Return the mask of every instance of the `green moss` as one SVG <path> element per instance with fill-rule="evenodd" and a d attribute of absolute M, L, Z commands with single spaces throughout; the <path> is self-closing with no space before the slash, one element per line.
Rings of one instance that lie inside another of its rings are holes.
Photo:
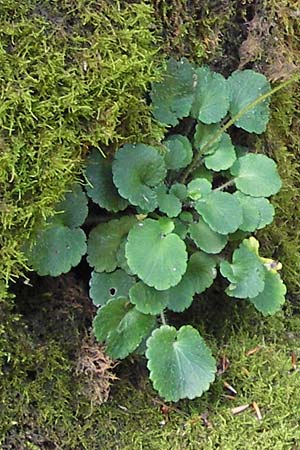
<path fill-rule="evenodd" d="M 158 42 L 150 28 L 152 8 L 144 3 L 127 4 L 107 1 L 68 0 L 51 2 L 34 0 L 21 2 L 6 0 L 1 3 L 0 36 L 0 78 L 1 82 L 0 135 L 0 173 L 1 197 L 0 210 L 3 229 L 1 236 L 1 274 L 5 283 L 24 272 L 27 263 L 19 248 L 40 219 L 53 213 L 53 205 L 62 197 L 67 185 L 79 176 L 85 154 L 92 146 L 102 151 L 110 151 L 125 141 L 154 140 L 161 135 L 160 129 L 152 123 L 145 96 L 149 83 L 158 77 L 157 63 Z"/>

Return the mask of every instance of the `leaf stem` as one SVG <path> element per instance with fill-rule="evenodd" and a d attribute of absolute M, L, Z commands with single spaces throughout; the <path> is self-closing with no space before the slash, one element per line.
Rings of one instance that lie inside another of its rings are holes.
<path fill-rule="evenodd" d="M 246 113 L 260 103 L 278 91 L 286 87 L 293 82 L 296 81 L 299 76 L 297 73 L 295 76 L 275 87 L 266 93 L 257 98 L 243 108 L 234 116 L 212 136 L 206 143 L 201 150 L 201 152 L 198 152 L 194 157 L 191 163 L 183 174 L 181 180 L 184 184 L 188 177 L 196 168 L 201 157 L 210 146 L 215 143 L 220 136 L 231 126 Z"/>
<path fill-rule="evenodd" d="M 234 179 L 232 179 L 228 181 L 218 187 L 212 190 L 215 192 L 218 191 L 221 191 L 234 184 Z"/>
<path fill-rule="evenodd" d="M 164 312 L 160 312 L 162 313 L 160 314 L 161 320 L 163 325 L 167 325 L 166 318 Z"/>

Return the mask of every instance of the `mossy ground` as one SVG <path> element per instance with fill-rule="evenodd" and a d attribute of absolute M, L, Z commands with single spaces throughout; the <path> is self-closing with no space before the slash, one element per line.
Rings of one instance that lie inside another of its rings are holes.
<path fill-rule="evenodd" d="M 4 450 L 87 450 L 250 449 L 300 449 L 299 420 L 299 371 L 292 369 L 291 352 L 300 355 L 299 310 L 300 235 L 299 168 L 299 86 L 293 86 L 275 97 L 272 103 L 272 120 L 266 134 L 255 143 L 258 149 L 276 157 L 284 184 L 282 192 L 273 200 L 277 208 L 276 223 L 260 235 L 265 251 L 282 261 L 292 303 L 285 314 L 266 320 L 249 308 L 221 299 L 218 305 L 214 299 L 210 308 L 189 310 L 184 319 L 193 320 L 208 340 L 216 355 L 228 357 L 230 364 L 228 369 L 201 399 L 178 404 L 166 424 L 155 394 L 147 380 L 143 363 L 131 362 L 119 367 L 117 372 L 121 379 L 114 384 L 110 401 L 99 408 L 83 393 L 84 380 L 74 374 L 74 363 L 80 343 L 90 323 L 89 302 L 83 295 L 80 302 L 71 302 L 70 291 L 64 301 L 47 285 L 33 295 L 41 281 L 36 280 L 33 291 L 21 284 L 14 305 L 1 302 L 0 353 L 1 381 L 0 442 Z M 6 0 L 1 2 L 1 45 L 0 49 L 2 93 L 0 118 L 2 127 L 0 169 L 1 187 L 1 213 L 5 230 L 2 234 L 1 272 L 4 285 L 12 276 L 21 274 L 26 263 L 19 250 L 23 240 L 43 215 L 51 214 L 53 206 L 71 180 L 79 174 L 83 158 L 89 148 L 113 149 L 126 139 L 155 140 L 160 133 L 151 120 L 145 98 L 148 83 L 157 76 L 159 42 L 167 54 L 183 55 L 198 62 L 206 62 L 226 75 L 238 67 L 253 67 L 264 72 L 273 80 L 287 78 L 300 61 L 300 36 L 297 0 L 267 1 L 208 1 L 201 2 L 156 0 L 152 2 L 153 11 L 147 2 L 106 2 L 80 1 L 47 2 Z M 237 416 L 232 416 L 231 407 L 254 402 L 259 405 L 264 419 L 259 422 L 252 408 Z M 234 400 L 225 399 L 224 380 L 239 392 Z M 207 414 L 213 428 L 206 427 L 200 414 Z M 260 346 L 259 351 L 247 357 L 247 351 Z"/>

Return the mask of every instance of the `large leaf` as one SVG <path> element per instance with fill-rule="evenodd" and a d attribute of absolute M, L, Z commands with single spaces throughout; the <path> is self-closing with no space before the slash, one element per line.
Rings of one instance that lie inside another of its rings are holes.
<path fill-rule="evenodd" d="M 232 117 L 239 113 L 242 109 L 257 99 L 257 98 L 270 91 L 270 85 L 265 76 L 251 70 L 235 71 L 228 79 L 228 83 L 230 91 L 230 106 L 229 110 Z M 244 114 L 239 119 L 235 121 L 235 125 L 251 133 L 253 132 L 259 134 L 265 131 L 267 123 L 269 119 L 269 106 L 270 98 L 268 97 Z"/>
<path fill-rule="evenodd" d="M 271 270 L 267 270 L 265 267 L 265 283 L 264 290 L 257 296 L 253 298 L 250 298 L 251 303 L 253 303 L 256 309 L 260 311 L 264 315 L 270 315 L 275 313 L 280 310 L 281 307 L 285 300 L 286 288 L 277 272 Z"/>
<path fill-rule="evenodd" d="M 86 252 L 86 237 L 84 232 L 80 229 L 71 229 L 60 224 L 50 226 L 39 233 L 36 238 L 35 242 L 28 254 L 29 263 L 30 263 L 35 271 L 40 275 L 46 275 L 57 276 L 63 273 L 67 273 L 71 268 L 78 265 L 82 257 Z"/>
<path fill-rule="evenodd" d="M 89 293 L 95 305 L 102 305 L 106 304 L 108 300 L 123 297 L 127 297 L 130 289 L 135 282 L 135 279 L 122 270 L 119 269 L 114 272 L 110 273 L 100 273 L 93 271 L 90 281 L 90 289 Z"/>
<path fill-rule="evenodd" d="M 138 275 L 140 279 L 149 286 L 154 287 L 158 290 L 164 290 L 176 285 L 180 280 L 186 269 L 187 254 L 184 242 L 175 234 L 167 231 L 160 222 L 152 219 L 147 219 L 132 228 L 128 235 L 126 247 L 126 256 L 129 266 L 133 273 Z"/>
<path fill-rule="evenodd" d="M 186 136 L 178 135 L 173 135 L 163 142 L 168 151 L 164 156 L 167 169 L 176 170 L 186 167 L 192 160 L 193 154 L 192 146 L 189 140 Z"/>
<path fill-rule="evenodd" d="M 147 342 L 147 347 L 146 356 L 148 360 L 148 367 L 150 371 L 150 377 L 156 390 L 158 390 L 159 394 L 168 401 L 177 401 L 184 398 L 192 399 L 201 396 L 203 392 L 209 388 L 210 383 L 214 380 L 216 371 L 216 363 L 209 349 L 200 335 L 197 330 L 190 326 L 183 326 L 178 331 L 173 327 L 165 325 L 154 331 Z"/>
<path fill-rule="evenodd" d="M 105 342 L 107 354 L 114 359 L 118 358 L 123 359 L 135 350 L 139 345 L 145 336 L 147 336 L 155 324 L 155 317 L 149 315 L 145 315 L 141 313 L 134 307 L 130 303 L 126 298 L 108 300 L 107 304 L 99 309 L 93 323 L 93 328 L 96 339 L 100 342 Z"/>
<path fill-rule="evenodd" d="M 112 220 L 106 223 L 98 224 L 91 232 L 88 239 L 87 258 L 88 263 L 98 272 L 111 272 L 115 270 L 118 264 L 117 257 L 117 253 L 122 241 L 123 237 L 126 236 L 131 227 L 135 224 L 137 220 L 134 216 L 125 216 L 118 220 Z"/>
<path fill-rule="evenodd" d="M 148 286 L 140 281 L 131 287 L 129 294 L 130 300 L 136 307 L 139 311 L 145 314 L 153 314 L 153 315 L 161 313 L 165 308 L 168 302 L 169 296 L 169 291 L 159 291 L 153 288 Z"/>
<path fill-rule="evenodd" d="M 229 286 L 226 290 L 227 295 L 238 298 L 253 298 L 263 291 L 265 283 L 265 273 L 264 266 L 257 255 L 253 251 L 249 250 L 248 241 L 244 240 L 237 250 L 234 251 L 232 259 L 232 264 L 230 264 L 226 261 L 222 261 L 220 266 L 221 274 L 229 280 L 231 284 Z"/>
<path fill-rule="evenodd" d="M 237 188 L 245 194 L 256 197 L 268 197 L 278 192 L 281 187 L 281 181 L 277 171 L 276 163 L 272 159 L 267 157 L 266 155 L 250 153 L 239 158 L 233 165 L 230 170 L 231 174 L 235 177 L 234 180 Z"/>
<path fill-rule="evenodd" d="M 152 102 L 153 116 L 163 124 L 170 125 L 175 125 L 178 123 L 178 119 L 188 116 L 190 111 L 194 96 L 195 82 L 195 76 L 193 67 L 186 59 L 182 59 L 178 62 L 172 58 L 168 61 L 167 70 L 162 81 L 153 83 L 150 95 Z"/>
<path fill-rule="evenodd" d="M 112 165 L 111 161 L 103 157 L 98 150 L 94 150 L 88 157 L 86 169 L 86 176 L 88 183 L 86 187 L 87 193 L 91 199 L 101 207 L 109 211 L 117 212 L 123 210 L 128 206 L 128 202 L 120 196 L 113 182 L 112 173 Z"/>
<path fill-rule="evenodd" d="M 81 226 L 84 222 L 88 214 L 87 199 L 86 195 L 79 184 L 74 184 L 69 192 L 66 193 L 64 199 L 55 207 L 56 211 L 60 213 L 56 215 L 49 220 L 50 223 L 58 225 L 60 224 L 70 228 L 75 228 Z"/>
<path fill-rule="evenodd" d="M 222 75 L 211 71 L 208 67 L 202 67 L 197 69 L 196 70 L 197 82 L 196 87 L 195 98 L 192 106 L 191 113 L 192 117 L 206 124 L 217 123 L 226 115 L 229 107 L 229 92 L 226 80 Z"/>
<path fill-rule="evenodd" d="M 148 212 L 153 211 L 157 206 L 157 199 L 154 187 L 160 184 L 164 179 L 166 175 L 166 171 L 163 157 L 158 152 L 155 148 L 142 144 L 135 145 L 127 144 L 117 152 L 113 165 L 113 180 L 121 196 L 129 200 L 131 204 L 139 207 Z"/>
<path fill-rule="evenodd" d="M 191 237 L 199 249 L 200 249 L 207 253 L 218 254 L 226 245 L 228 240 L 227 235 L 220 234 L 214 231 L 199 217 L 198 223 L 194 223 L 189 226 L 189 233 Z"/>
<path fill-rule="evenodd" d="M 212 230 L 216 232 L 224 235 L 235 232 L 239 227 L 243 220 L 242 213 L 242 209 L 238 200 L 230 193 L 218 191 L 215 191 L 195 202 L 195 208 Z"/>

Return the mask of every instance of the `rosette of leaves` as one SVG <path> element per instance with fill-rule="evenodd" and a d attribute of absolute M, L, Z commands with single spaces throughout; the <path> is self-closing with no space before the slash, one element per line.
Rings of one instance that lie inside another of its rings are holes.
<path fill-rule="evenodd" d="M 271 223 L 274 215 L 274 209 L 268 198 L 277 193 L 281 185 L 275 162 L 264 155 L 251 153 L 244 147 L 236 146 L 231 138 L 230 126 L 234 125 L 250 132 L 261 133 L 267 124 L 270 87 L 265 77 L 250 70 L 236 72 L 227 79 L 205 67 L 197 68 L 184 59 L 179 61 L 170 59 L 161 82 L 153 83 L 151 95 L 154 117 L 166 126 L 178 125 L 182 118 L 190 117 L 192 126 L 184 133 L 178 135 L 178 129 L 184 129 L 184 121 L 160 143 L 152 145 L 140 143 L 123 145 L 112 158 L 106 159 L 95 150 L 88 158 L 85 175 L 87 194 L 93 202 L 107 211 L 89 232 L 87 243 L 87 261 L 93 270 L 90 282 L 90 297 L 98 309 L 93 323 L 94 333 L 98 341 L 106 344 L 107 353 L 113 358 L 121 359 L 144 348 L 151 380 L 161 396 L 170 401 L 201 396 L 215 378 L 216 362 L 198 330 L 187 324 L 178 329 L 167 324 L 169 310 L 179 313 L 189 308 L 197 297 L 210 288 L 216 278 L 217 266 L 228 283 L 226 294 L 242 301 L 247 300 L 265 315 L 277 312 L 283 303 L 286 289 L 278 273 L 280 264 L 259 255 L 258 241 L 248 235 Z M 86 196 L 77 186 L 58 208 L 59 213 L 48 225 L 32 248 L 32 265 L 42 274 L 60 274 L 77 263 L 85 250 L 84 233 L 80 228 L 86 215 Z M 239 235 L 246 237 L 234 250 L 226 245 Z M 71 258 L 66 262 L 66 246 L 70 247 Z"/>

